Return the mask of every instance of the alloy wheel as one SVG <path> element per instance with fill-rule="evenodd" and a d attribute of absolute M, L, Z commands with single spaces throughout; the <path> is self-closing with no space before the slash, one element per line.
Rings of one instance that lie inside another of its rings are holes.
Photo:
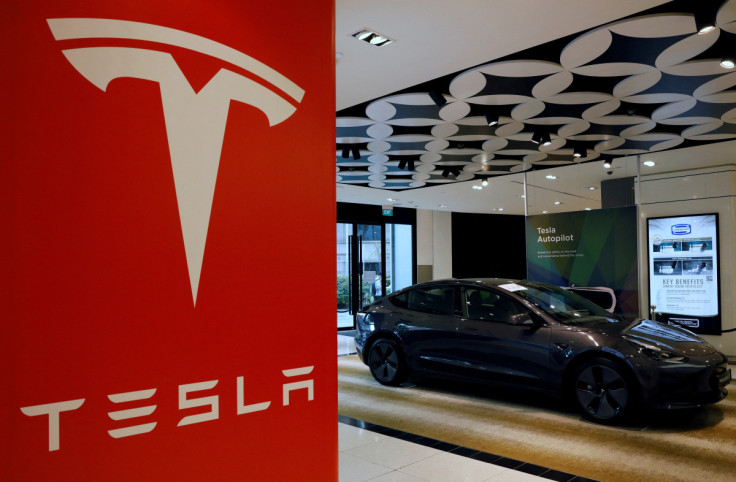
<path fill-rule="evenodd" d="M 384 384 L 392 384 L 396 379 L 397 374 L 399 370 L 399 356 L 392 344 L 386 341 L 380 341 L 375 344 L 371 350 L 370 364 L 370 368 L 373 375 L 378 381 Z"/>
<path fill-rule="evenodd" d="M 576 383 L 576 394 L 579 404 L 588 415 L 598 420 L 610 420 L 621 416 L 626 409 L 629 401 L 629 391 L 624 377 L 613 367 L 595 364 L 585 368 L 579 373 Z"/>

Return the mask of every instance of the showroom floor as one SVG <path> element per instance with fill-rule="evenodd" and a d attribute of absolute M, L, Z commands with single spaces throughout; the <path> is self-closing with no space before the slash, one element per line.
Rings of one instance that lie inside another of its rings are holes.
<path fill-rule="evenodd" d="M 424 481 L 531 481 L 556 480 L 581 482 L 588 479 L 501 457 L 460 447 L 437 440 L 426 438 L 371 424 L 340 415 L 338 424 L 339 432 L 339 482 L 369 481 L 399 481 L 403 482 Z M 355 354 L 355 347 L 352 337 L 338 335 L 338 356 Z"/>
<path fill-rule="evenodd" d="M 622 425 L 608 426 L 591 423 L 562 401 L 554 398 L 530 397 L 528 393 L 501 391 L 472 385 L 450 384 L 427 380 L 410 380 L 398 387 L 386 387 L 375 382 L 367 368 L 353 352 L 352 338 L 338 335 L 338 398 L 341 480 L 529 480 L 530 475 L 550 480 L 589 480 L 654 482 L 664 480 L 688 482 L 694 480 L 733 482 L 736 471 L 736 390 L 732 388 L 730 397 L 718 403 L 695 409 L 652 412 Z"/>

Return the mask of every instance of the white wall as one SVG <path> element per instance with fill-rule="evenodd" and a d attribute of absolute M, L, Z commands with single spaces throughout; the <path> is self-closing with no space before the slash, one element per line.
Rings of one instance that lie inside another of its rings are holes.
<path fill-rule="evenodd" d="M 646 256 L 647 250 L 647 218 L 654 217 L 712 213 L 719 213 L 719 235 L 720 283 L 722 330 L 736 329 L 736 165 L 727 165 L 722 167 L 678 172 L 661 175 L 643 176 L 639 188 L 640 207 L 639 214 L 640 290 L 640 313 L 645 317 L 648 313 L 648 265 Z M 703 336 L 727 355 L 736 357 L 736 331 L 716 336 Z"/>
<path fill-rule="evenodd" d="M 449 278 L 452 277 L 452 232 L 451 213 L 444 211 L 433 211 L 433 245 L 434 267 L 433 271 L 435 279 Z"/>
<path fill-rule="evenodd" d="M 452 238 L 451 213 L 443 211 L 417 210 L 417 266 L 432 266 L 432 279 L 448 278 L 452 276 Z"/>

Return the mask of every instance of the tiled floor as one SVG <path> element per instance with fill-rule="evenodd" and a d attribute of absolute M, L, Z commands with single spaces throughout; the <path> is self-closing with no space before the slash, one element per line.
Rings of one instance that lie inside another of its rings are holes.
<path fill-rule="evenodd" d="M 548 479 L 529 474 L 443 450 L 403 440 L 339 422 L 339 482 L 376 481 L 393 481 L 397 482 L 432 481 L 442 482 L 449 481 L 547 481 Z"/>
<path fill-rule="evenodd" d="M 430 439 L 376 426 L 374 430 L 360 427 L 372 425 L 341 416 L 342 422 L 338 422 L 339 434 L 339 482 L 375 481 L 394 482 L 435 481 L 507 481 L 584 480 L 570 475 L 476 451 Z M 352 337 L 338 335 L 338 356 L 356 353 Z M 544 473 L 545 477 L 539 477 L 531 473 Z M 522 469 L 515 470 L 505 465 Z"/>

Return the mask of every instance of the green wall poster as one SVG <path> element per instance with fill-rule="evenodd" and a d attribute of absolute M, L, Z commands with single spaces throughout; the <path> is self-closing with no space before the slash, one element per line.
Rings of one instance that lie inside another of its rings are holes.
<path fill-rule="evenodd" d="M 610 311 L 629 317 L 638 316 L 637 222 L 636 206 L 610 209 L 529 216 L 526 221 L 527 279 L 546 282 L 563 287 L 572 287 L 580 294 L 594 301 Z"/>

